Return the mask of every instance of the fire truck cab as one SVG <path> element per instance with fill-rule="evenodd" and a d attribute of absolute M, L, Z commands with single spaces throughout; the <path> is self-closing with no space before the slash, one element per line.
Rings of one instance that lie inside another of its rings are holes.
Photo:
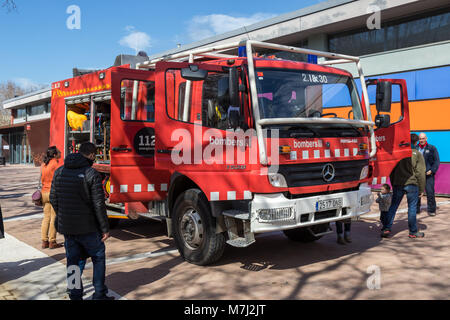
<path fill-rule="evenodd" d="M 384 183 L 399 160 L 411 156 L 407 92 L 405 80 L 365 81 L 359 58 L 331 53 L 253 41 L 237 43 L 196 50 L 151 61 L 147 60 L 136 64 L 117 66 L 54 83 L 52 93 L 51 143 L 64 151 L 64 156 L 77 150 L 80 143 L 90 141 L 98 146 L 95 168 L 103 175 L 108 215 L 111 221 L 142 216 L 167 221 L 168 236 L 173 237 L 182 257 L 192 263 L 202 265 L 213 263 L 221 257 L 226 243 L 239 247 L 245 247 L 255 242 L 255 234 L 281 230 L 292 241 L 313 242 L 330 231 L 330 222 L 355 218 L 369 211 L 372 200 L 370 183 Z M 318 64 L 254 56 L 255 48 L 301 53 L 327 58 Z M 362 99 L 351 73 L 329 65 L 354 61 L 358 70 Z M 392 86 L 398 87 L 401 101 L 394 113 L 391 109 Z M 376 101 L 372 106 L 369 101 L 368 88 L 376 91 Z M 239 50 L 239 57 L 220 53 L 231 49 Z M 399 117 L 393 123 L 390 117 Z"/>

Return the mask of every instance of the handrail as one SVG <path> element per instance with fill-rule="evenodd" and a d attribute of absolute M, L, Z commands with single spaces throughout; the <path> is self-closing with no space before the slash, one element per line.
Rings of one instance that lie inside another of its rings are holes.
<path fill-rule="evenodd" d="M 262 119 L 257 122 L 262 126 L 281 124 L 295 124 L 300 123 L 323 124 L 347 124 L 360 126 L 362 127 L 366 126 L 370 126 L 374 127 L 375 123 L 371 121 L 359 120 L 332 118 L 265 118 L 267 119 Z"/>
<path fill-rule="evenodd" d="M 246 40 L 239 42 L 233 42 L 225 44 L 190 50 L 185 52 L 171 54 L 137 64 L 136 68 L 151 68 L 161 61 L 175 61 L 173 60 L 189 57 L 190 62 L 195 60 L 196 55 L 202 57 L 207 56 L 221 58 L 221 52 L 226 50 L 238 48 L 242 46 L 246 46 L 247 58 L 249 70 L 249 80 L 253 112 L 255 119 L 260 155 L 260 163 L 267 166 L 268 162 L 266 151 L 266 147 L 262 132 L 262 126 L 278 119 L 260 119 L 259 105 L 256 85 L 255 66 L 253 54 L 253 47 L 256 47 L 290 52 L 308 54 L 328 58 L 333 60 L 319 62 L 320 65 L 328 65 L 352 62 L 356 64 L 361 83 L 363 99 L 367 117 L 367 121 L 357 120 L 348 120 L 350 124 L 357 124 L 369 126 L 371 150 L 369 156 L 372 157 L 376 155 L 376 141 L 373 127 L 374 123 L 369 119 L 372 119 L 366 84 L 359 57 L 328 52 L 282 45 L 252 40 Z M 316 119 L 310 120 L 299 118 L 300 119 L 289 119 L 291 122 L 295 120 L 295 123 L 345 123 L 343 122 L 331 122 L 339 119 Z M 228 55 L 227 58 L 236 57 Z M 313 122 L 303 122 L 305 121 L 315 121 Z"/>

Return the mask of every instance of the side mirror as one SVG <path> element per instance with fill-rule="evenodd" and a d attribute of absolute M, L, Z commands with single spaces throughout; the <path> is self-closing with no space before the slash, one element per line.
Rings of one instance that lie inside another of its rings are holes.
<path fill-rule="evenodd" d="M 381 81 L 377 83 L 376 92 L 376 106 L 377 112 L 390 112 L 391 110 L 391 106 L 392 86 L 391 82 L 385 81 Z"/>
<path fill-rule="evenodd" d="M 239 80 L 238 71 L 236 67 L 232 67 L 230 68 L 229 69 L 229 96 L 230 104 L 235 107 L 239 107 Z"/>
<path fill-rule="evenodd" d="M 185 68 L 181 69 L 181 75 L 184 79 L 192 81 L 199 81 L 204 80 L 207 78 L 208 72 L 207 70 L 201 69 L 196 65 L 191 65 L 187 68 Z"/>
<path fill-rule="evenodd" d="M 390 115 L 386 114 L 380 114 L 375 117 L 375 125 L 379 128 L 385 128 L 389 127 L 390 123 Z"/>

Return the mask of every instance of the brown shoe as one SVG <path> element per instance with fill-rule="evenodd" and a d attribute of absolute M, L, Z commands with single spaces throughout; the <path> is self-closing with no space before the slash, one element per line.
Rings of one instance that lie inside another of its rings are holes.
<path fill-rule="evenodd" d="M 49 248 L 49 241 L 42 241 L 42 249 Z"/>
<path fill-rule="evenodd" d="M 51 241 L 49 244 L 49 248 L 52 249 L 59 248 L 63 247 L 63 244 L 59 244 L 55 241 Z"/>

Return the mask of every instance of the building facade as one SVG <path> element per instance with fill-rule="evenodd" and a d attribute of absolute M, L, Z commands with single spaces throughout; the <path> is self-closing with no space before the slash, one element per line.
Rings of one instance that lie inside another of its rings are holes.
<path fill-rule="evenodd" d="M 450 136 L 450 42 L 450 3 L 446 0 L 330 0 L 248 26 L 151 56 L 149 60 L 194 49 L 250 39 L 352 55 L 360 57 L 366 78 L 396 78 L 405 79 L 407 83 L 411 125 L 411 132 L 425 132 L 429 138 L 429 142 L 438 148 L 441 160 L 441 165 L 436 178 L 436 193 L 450 195 L 450 152 L 447 146 Z M 2 142 L 8 140 L 11 163 L 37 160 L 48 145 L 49 114 L 50 90 L 10 100 L 5 103 L 5 107 L 13 110 L 13 121 L 8 129 L 0 129 L 0 134 L 6 130 L 10 132 L 6 140 L 3 135 Z M 350 71 L 354 76 L 358 74 L 354 66 L 347 64 L 341 64 L 336 66 Z M 304 56 L 291 56 L 290 59 L 306 60 Z M 397 96 L 394 91 L 394 103 Z M 286 57 L 276 52 L 281 58 Z"/>
<path fill-rule="evenodd" d="M 45 89 L 12 99 L 8 100 L 3 103 L 3 108 L 11 110 L 11 123 L 6 126 L 0 127 L 0 147 L 1 151 L 0 156 L 5 158 L 6 162 L 12 164 L 31 164 L 40 165 L 42 159 L 48 147 L 50 128 L 50 113 L 51 89 Z"/>

